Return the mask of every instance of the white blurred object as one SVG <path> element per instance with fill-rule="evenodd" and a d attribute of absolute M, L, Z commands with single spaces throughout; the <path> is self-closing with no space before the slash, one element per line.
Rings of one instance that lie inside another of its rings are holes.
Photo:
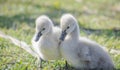
<path fill-rule="evenodd" d="M 51 22 L 50 18 L 44 15 L 41 16 L 36 19 L 36 31 L 34 36 L 32 40 L 32 43 L 33 47 L 32 47 L 37 54 L 38 54 L 38 58 L 40 59 L 47 60 L 57 60 L 61 58 L 59 50 L 59 38 L 61 30 L 60 28 L 54 26 L 52 20 Z"/>

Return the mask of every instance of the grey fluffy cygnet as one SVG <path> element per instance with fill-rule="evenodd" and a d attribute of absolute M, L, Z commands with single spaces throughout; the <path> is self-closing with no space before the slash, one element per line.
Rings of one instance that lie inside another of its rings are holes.
<path fill-rule="evenodd" d="M 60 26 L 62 30 L 61 37 L 60 36 L 61 44 L 60 51 L 62 56 L 69 64 L 77 69 L 90 70 L 88 69 L 102 70 L 100 69 L 105 70 L 112 70 L 114 69 L 114 65 L 113 62 L 110 57 L 108 53 L 103 49 L 101 45 L 97 44 L 97 43 L 86 38 L 82 37 L 79 36 L 79 28 L 77 20 L 70 14 L 65 14 L 61 17 Z"/>
<path fill-rule="evenodd" d="M 39 61 L 40 59 L 47 60 L 57 60 L 61 58 L 58 45 L 59 43 L 59 38 L 61 31 L 61 29 L 57 27 L 54 26 L 53 23 L 50 18 L 44 15 L 40 16 L 36 19 L 36 31 L 34 36 L 32 40 L 32 43 L 34 51 L 36 51 L 36 52 L 38 56 Z"/>

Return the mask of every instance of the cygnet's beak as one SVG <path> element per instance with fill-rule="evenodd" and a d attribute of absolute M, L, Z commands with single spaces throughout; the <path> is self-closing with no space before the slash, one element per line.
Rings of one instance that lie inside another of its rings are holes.
<path fill-rule="evenodd" d="M 36 35 L 35 40 L 36 43 L 40 38 L 42 35 L 41 31 L 40 33 L 39 31 Z"/>
<path fill-rule="evenodd" d="M 63 31 L 62 32 L 62 33 L 59 39 L 62 41 L 64 41 L 64 40 L 67 34 L 66 31 L 67 30 Z"/>

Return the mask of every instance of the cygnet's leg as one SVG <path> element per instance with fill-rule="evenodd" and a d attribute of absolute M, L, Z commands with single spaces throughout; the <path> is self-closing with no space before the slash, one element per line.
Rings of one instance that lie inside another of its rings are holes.
<path fill-rule="evenodd" d="M 39 57 L 38 56 L 36 63 L 38 70 L 42 68 L 42 64 L 43 60 Z"/>
<path fill-rule="evenodd" d="M 66 60 L 65 63 L 65 70 L 68 70 L 68 64 Z"/>
<path fill-rule="evenodd" d="M 43 60 L 44 59 L 40 58 L 40 68 L 42 68 L 42 64 Z"/>
<path fill-rule="evenodd" d="M 41 69 L 42 67 L 42 62 L 45 61 L 41 58 L 39 58 L 39 63 L 40 61 L 39 66 Z"/>

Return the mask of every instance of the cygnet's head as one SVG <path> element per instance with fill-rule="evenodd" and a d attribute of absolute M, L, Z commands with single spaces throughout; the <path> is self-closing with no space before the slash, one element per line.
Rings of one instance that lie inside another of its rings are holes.
<path fill-rule="evenodd" d="M 37 42 L 40 38 L 42 35 L 46 35 L 47 34 L 52 30 L 53 24 L 50 18 L 44 15 L 40 16 L 37 18 L 35 24 L 36 22 L 36 36 L 35 41 Z"/>
<path fill-rule="evenodd" d="M 62 30 L 62 33 L 60 39 L 61 40 L 63 41 L 65 39 L 66 35 L 71 33 L 75 28 L 77 23 L 77 20 L 74 18 L 76 17 L 74 17 L 70 14 L 64 14 L 61 18 L 60 22 L 60 26 Z"/>

